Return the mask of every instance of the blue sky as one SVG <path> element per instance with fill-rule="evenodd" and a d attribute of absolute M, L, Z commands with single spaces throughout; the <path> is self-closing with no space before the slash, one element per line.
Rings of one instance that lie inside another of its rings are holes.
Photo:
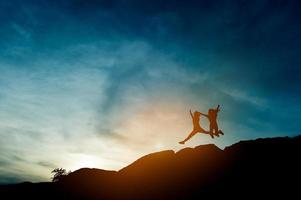
<path fill-rule="evenodd" d="M 300 134 L 301 92 L 300 68 L 301 60 L 300 54 L 301 36 L 299 2 L 291 0 L 219 1 L 192 0 L 184 1 L 140 1 L 136 0 L 96 1 L 71 0 L 61 1 L 13 1 L 0 1 L 0 178 L 1 183 L 25 181 L 48 181 L 52 168 L 59 167 L 75 170 L 81 167 L 94 167 L 106 169 L 120 169 L 141 156 L 158 150 L 183 148 L 177 142 L 183 139 L 191 129 L 189 109 L 206 112 L 208 108 L 221 104 L 222 108 L 219 118 L 220 127 L 224 130 L 225 136 L 213 140 L 205 135 L 196 135 L 186 146 L 193 146 L 209 143 L 214 143 L 222 148 L 240 140 L 251 139 L 261 137 L 292 136 Z M 208 127 L 206 119 L 201 119 L 202 126 Z"/>

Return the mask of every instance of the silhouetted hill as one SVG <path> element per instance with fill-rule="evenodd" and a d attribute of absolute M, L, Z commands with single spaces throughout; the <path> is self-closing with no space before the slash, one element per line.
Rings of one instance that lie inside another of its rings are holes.
<path fill-rule="evenodd" d="M 121 200 L 125 199 L 129 200 L 162 199 L 198 199 L 222 197 L 223 198 L 270 198 L 300 199 L 299 187 L 300 177 L 300 162 L 301 136 L 293 138 L 284 137 L 282 138 L 271 138 L 246 141 L 242 141 L 226 148 L 222 150 L 212 144 L 198 146 L 194 148 L 185 148 L 177 152 L 169 150 L 150 154 L 141 158 L 119 171 L 109 171 L 97 169 L 80 169 L 72 173 L 55 183 L 26 183 L 0 187 L 0 191 L 2 195 L 9 195 L 10 199 L 26 198 L 27 199 L 110 199 Z"/>

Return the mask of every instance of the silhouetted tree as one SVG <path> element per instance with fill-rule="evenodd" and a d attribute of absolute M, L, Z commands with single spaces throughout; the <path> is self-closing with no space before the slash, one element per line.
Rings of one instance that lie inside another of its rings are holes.
<path fill-rule="evenodd" d="M 50 173 L 54 173 L 54 176 L 52 178 L 52 182 L 56 182 L 60 180 L 62 177 L 66 176 L 71 173 L 71 171 L 67 172 L 66 173 L 66 169 L 60 168 L 56 168 Z"/>

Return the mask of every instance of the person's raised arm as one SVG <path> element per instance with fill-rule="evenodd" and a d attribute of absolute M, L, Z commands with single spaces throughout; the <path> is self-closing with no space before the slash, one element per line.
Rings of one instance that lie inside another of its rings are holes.
<path fill-rule="evenodd" d="M 220 110 L 220 105 L 218 105 L 216 109 L 218 113 Z"/>
<path fill-rule="evenodd" d="M 193 119 L 193 115 L 190 108 L 190 114 Z"/>
<path fill-rule="evenodd" d="M 202 115 L 206 117 L 208 117 L 208 115 L 200 112 L 200 115 Z"/>

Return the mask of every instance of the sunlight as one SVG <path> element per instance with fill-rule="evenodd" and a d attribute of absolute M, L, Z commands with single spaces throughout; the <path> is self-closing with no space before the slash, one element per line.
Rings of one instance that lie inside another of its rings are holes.
<path fill-rule="evenodd" d="M 99 167 L 99 163 L 97 158 L 95 156 L 87 155 L 81 155 L 77 157 L 74 159 L 74 163 L 70 164 L 69 170 L 70 169 L 72 171 L 77 170 L 81 168 L 95 168 Z"/>
<path fill-rule="evenodd" d="M 158 144 L 155 144 L 154 148 L 155 146 L 155 150 L 160 151 L 158 150 L 162 150 L 166 147 L 161 143 L 156 143 Z"/>

